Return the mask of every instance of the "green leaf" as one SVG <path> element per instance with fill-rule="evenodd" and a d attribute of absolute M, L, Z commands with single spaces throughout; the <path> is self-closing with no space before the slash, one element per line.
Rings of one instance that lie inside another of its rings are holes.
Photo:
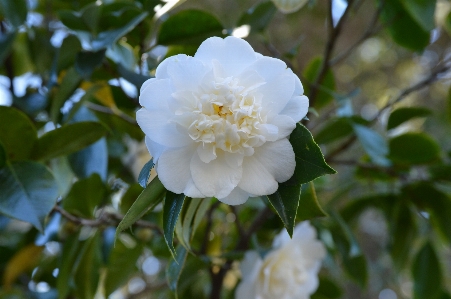
<path fill-rule="evenodd" d="M 81 76 L 79 76 L 77 72 L 71 67 L 67 72 L 62 81 L 52 101 L 50 112 L 51 119 L 55 124 L 58 120 L 60 115 L 60 110 L 64 104 L 79 86 L 82 80 Z"/>
<path fill-rule="evenodd" d="M 86 79 L 90 78 L 94 70 L 101 65 L 104 59 L 106 50 L 104 49 L 97 51 L 92 52 L 90 51 L 83 51 L 78 53 L 76 57 L 75 64 L 74 66 L 79 75 Z"/>
<path fill-rule="evenodd" d="M 411 15 L 403 6 L 402 2 L 400 1 L 407 2 L 411 0 L 397 0 L 383 1 L 378 5 L 382 5 L 381 18 L 385 26 L 395 42 L 404 47 L 414 51 L 422 51 L 429 43 L 430 37 L 429 30 L 424 30 L 420 24 Z M 425 2 L 423 1 L 433 2 L 426 0 L 414 0 L 417 2 Z"/>
<path fill-rule="evenodd" d="M 0 106 L 0 142 L 2 143 L 8 159 L 13 161 L 16 160 L 27 160 L 31 154 L 33 146 L 37 138 L 36 128 L 28 117 L 21 111 L 12 107 Z"/>
<path fill-rule="evenodd" d="M 88 178 L 82 179 L 74 183 L 71 189 L 66 197 L 63 201 L 63 208 L 67 211 L 73 214 L 86 218 L 94 218 L 95 208 L 101 204 L 104 199 L 106 193 L 106 189 L 99 175 L 97 174 L 93 174 Z"/>
<path fill-rule="evenodd" d="M 115 238 L 117 239 L 119 233 L 131 226 L 145 214 L 149 211 L 153 210 L 163 199 L 166 190 L 161 182 L 158 177 L 155 177 L 149 184 L 141 193 L 133 204 L 117 227 L 116 232 Z"/>
<path fill-rule="evenodd" d="M 71 66 L 74 65 L 77 54 L 82 49 L 80 41 L 77 37 L 73 35 L 69 35 L 64 39 L 58 52 L 57 65 L 57 70 L 58 72 Z"/>
<path fill-rule="evenodd" d="M 322 108 L 328 104 L 333 100 L 333 92 L 335 89 L 335 80 L 333 72 L 329 69 L 320 85 L 319 89 L 317 93 L 316 99 L 313 107 L 318 110 Z M 306 80 L 311 83 L 315 83 L 319 74 L 322 63 L 322 57 L 316 57 L 310 61 L 304 71 L 303 75 Z M 304 94 L 308 95 L 311 94 L 311 89 L 308 83 L 304 87 Z"/>
<path fill-rule="evenodd" d="M 273 194 L 267 196 L 270 203 L 276 211 L 283 223 L 290 237 L 292 236 L 295 224 L 296 215 L 299 203 L 301 189 L 301 185 L 291 185 L 279 184 L 278 190 Z"/>
<path fill-rule="evenodd" d="M 418 233 L 416 220 L 409 207 L 403 202 L 397 204 L 392 217 L 388 218 L 387 219 L 390 226 L 391 237 L 390 252 L 395 265 L 400 271 L 404 267 L 409 260 L 411 253 L 412 244 L 413 244 Z"/>
<path fill-rule="evenodd" d="M 322 217 L 327 215 L 320 205 L 317 198 L 315 188 L 313 182 L 302 185 L 299 203 L 296 218 L 297 221 L 302 221 L 311 219 L 317 217 Z"/>
<path fill-rule="evenodd" d="M 398 199 L 397 195 L 391 194 L 378 194 L 376 195 L 368 196 L 361 198 L 350 200 L 346 205 L 340 212 L 341 215 L 345 222 L 350 222 L 356 219 L 364 211 L 369 208 L 376 208 L 381 210 L 385 215 L 387 219 L 391 219 L 392 215 L 392 211 L 394 204 Z"/>
<path fill-rule="evenodd" d="M 387 130 L 393 129 L 401 124 L 414 118 L 423 117 L 427 116 L 431 114 L 431 112 L 429 109 L 421 107 L 413 107 L 409 108 L 405 107 L 406 108 L 400 108 L 394 111 L 390 114 L 389 119 L 387 125 Z"/>
<path fill-rule="evenodd" d="M 306 127 L 298 123 L 295 129 L 290 136 L 290 142 L 293 148 L 295 154 L 296 166 L 294 174 L 292 178 L 288 180 L 285 184 L 290 185 L 297 185 L 304 184 L 326 174 L 334 174 L 337 172 L 329 166 L 325 161 L 319 146 L 315 142 L 311 134 Z"/>
<path fill-rule="evenodd" d="M 193 227 L 192 227 L 194 216 L 199 206 L 203 199 L 201 198 L 193 198 L 189 200 L 188 206 L 182 223 L 182 219 L 178 220 L 175 228 L 175 232 L 179 241 L 182 246 L 186 248 L 186 250 L 191 251 L 191 247 L 190 244 Z"/>
<path fill-rule="evenodd" d="M 367 125 L 370 123 L 363 118 L 356 116 L 350 117 L 342 117 L 334 119 L 330 121 L 324 126 L 320 132 L 315 135 L 315 141 L 319 144 L 327 144 L 347 136 L 351 134 L 353 131 L 352 123 Z"/>
<path fill-rule="evenodd" d="M 213 36 L 223 36 L 222 31 L 224 28 L 217 18 L 206 12 L 198 10 L 190 9 L 188 10 L 183 10 L 174 15 L 170 16 L 161 26 L 157 38 L 158 44 L 163 45 L 199 45 L 206 39 Z"/>
<path fill-rule="evenodd" d="M 130 245 L 131 242 L 124 242 L 120 240 L 120 242 L 117 242 L 112 250 L 106 270 L 106 275 L 104 283 L 105 290 L 105 294 L 107 297 L 117 289 L 125 284 L 138 271 L 137 264 L 138 259 L 141 255 L 143 251 L 143 246 L 135 243 Z"/>
<path fill-rule="evenodd" d="M 150 76 L 139 74 L 135 72 L 128 69 L 121 64 L 123 63 L 118 63 L 117 66 L 117 70 L 120 76 L 136 86 L 137 90 L 141 90 L 140 89 L 144 82 L 151 78 Z"/>
<path fill-rule="evenodd" d="M 4 65 L 3 64 L 3 61 L 7 58 L 10 53 L 16 34 L 15 32 L 11 32 L 9 33 L 5 33 L 0 36 L 0 64 Z"/>
<path fill-rule="evenodd" d="M 374 163 L 381 166 L 390 166 L 391 162 L 386 157 L 388 153 L 388 148 L 386 140 L 379 134 L 375 131 L 365 126 L 361 125 L 354 124 L 353 127 L 354 131 L 362 146 L 366 152 Z"/>
<path fill-rule="evenodd" d="M 27 15 L 27 5 L 26 0 L 0 0 L 0 10 L 3 11 L 4 15 L 5 16 L 7 20 L 9 20 L 14 27 L 18 27 L 24 23 L 26 19 Z"/>
<path fill-rule="evenodd" d="M 432 31 L 435 27 L 435 22 L 434 18 L 436 6 L 436 0 L 401 0 L 401 1 L 405 8 L 410 14 L 413 19 L 421 26 L 424 31 Z"/>
<path fill-rule="evenodd" d="M 421 182 L 407 186 L 402 189 L 402 194 L 406 200 L 412 201 L 420 210 L 424 210 L 430 214 L 431 221 L 434 227 L 440 234 L 440 235 L 446 239 L 448 243 L 451 243 L 451 223 L 449 220 L 449 215 L 451 215 L 451 198 L 445 193 L 435 188 L 434 186 L 427 182 Z"/>
<path fill-rule="evenodd" d="M 421 249 L 418 253 L 413 264 L 412 271 L 414 283 L 413 299 L 420 299 L 428 298 L 432 299 L 438 298 L 441 294 L 441 285 L 442 275 L 439 261 L 432 244 L 428 242 Z"/>
<path fill-rule="evenodd" d="M 447 103 L 447 115 L 449 120 L 451 121 L 451 87 L 448 92 Z M 451 16 L 451 12 L 450 11 L 450 17 Z M 450 18 L 451 21 L 451 17 Z"/>
<path fill-rule="evenodd" d="M 362 255 L 357 255 L 355 256 L 349 257 L 345 257 L 343 260 L 343 264 L 347 274 L 363 288 L 366 286 L 368 280 L 368 276 L 367 263 L 365 257 Z"/>
<path fill-rule="evenodd" d="M 101 123 L 95 122 L 78 122 L 80 123 L 69 124 L 48 132 L 39 138 L 35 145 L 32 157 L 37 160 L 47 160 L 62 155 L 66 155 L 78 151 L 95 142 L 107 133 L 107 129 Z"/>
<path fill-rule="evenodd" d="M 148 16 L 148 12 L 142 12 L 131 20 L 125 25 L 117 29 L 100 32 L 95 39 L 91 41 L 92 51 L 98 51 L 102 49 L 105 49 L 113 44 L 136 27 L 140 23 Z"/>
<path fill-rule="evenodd" d="M 86 32 L 90 31 L 90 29 L 85 23 L 82 17 L 81 13 L 69 10 L 59 10 L 58 13 L 59 20 L 67 27 L 75 31 L 86 31 Z"/>
<path fill-rule="evenodd" d="M 179 245 L 177 248 L 176 253 L 176 259 L 174 259 L 170 261 L 166 271 L 166 279 L 167 279 L 170 290 L 174 292 L 177 299 L 177 289 L 178 281 L 182 272 L 183 268 L 185 264 L 188 253 L 186 249 L 184 247 Z"/>
<path fill-rule="evenodd" d="M 54 178 L 50 171 L 44 165 L 34 162 L 24 161 L 20 162 L 7 163 L 6 167 L 0 168 L 0 213 L 33 224 L 38 230 L 42 231 L 44 226 L 45 219 L 55 205 L 58 194 L 58 187 Z"/>
<path fill-rule="evenodd" d="M 147 186 L 147 183 L 150 177 L 152 168 L 154 167 L 154 164 L 153 159 L 150 159 L 143 167 L 140 172 L 138 177 L 138 181 L 140 185 L 144 188 Z"/>
<path fill-rule="evenodd" d="M 326 277 L 320 275 L 319 280 L 319 284 L 318 288 L 315 293 L 311 296 L 311 299 L 334 299 L 339 298 L 342 296 L 343 292 L 341 288 L 333 281 Z"/>
<path fill-rule="evenodd" d="M 74 275 L 75 291 L 78 298 L 93 299 L 95 295 L 99 283 L 101 264 L 101 252 L 100 233 L 96 232 L 93 236 L 84 242 L 78 254 L 79 257 L 76 263 Z"/>
<path fill-rule="evenodd" d="M 270 1 L 265 1 L 267 2 L 258 3 L 252 7 L 242 15 L 238 22 L 238 26 L 245 25 L 251 25 L 251 32 L 257 32 L 264 31 L 271 21 L 273 17 L 277 10 L 274 4 Z"/>
<path fill-rule="evenodd" d="M 56 280 L 56 287 L 58 291 L 58 299 L 66 299 L 70 291 L 70 283 L 74 270 L 74 265 L 80 252 L 81 248 L 81 243 L 79 240 L 79 234 L 77 233 L 67 237 L 62 244 L 62 248 L 59 265 L 58 267 L 59 271 Z"/>
<path fill-rule="evenodd" d="M 185 194 L 176 194 L 168 191 L 164 202 L 163 213 L 163 228 L 165 241 L 173 256 L 175 260 L 176 253 L 173 244 L 173 239 L 175 227 L 179 216 L 184 204 L 185 198 Z"/>
<path fill-rule="evenodd" d="M 408 164 L 421 164 L 436 161 L 440 159 L 440 147 L 429 135 L 422 133 L 405 133 L 407 134 L 400 135 L 391 139 L 389 143 L 390 151 L 389 157 L 396 162 Z"/>
<path fill-rule="evenodd" d="M 7 159 L 6 152 L 1 142 L 0 143 L 0 169 L 4 167 L 6 164 Z"/>

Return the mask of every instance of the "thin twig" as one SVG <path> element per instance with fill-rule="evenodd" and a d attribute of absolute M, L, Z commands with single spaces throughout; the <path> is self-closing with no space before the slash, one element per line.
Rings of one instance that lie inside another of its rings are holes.
<path fill-rule="evenodd" d="M 329 1 L 328 18 L 328 39 L 326 45 L 325 51 L 321 66 L 317 76 L 315 80 L 312 84 L 314 86 L 321 85 L 326 76 L 330 66 L 329 60 L 330 60 L 338 38 L 340 34 L 344 24 L 351 10 L 354 0 L 349 0 L 348 5 L 340 19 L 334 28 L 332 13 L 332 0 Z M 308 97 L 310 102 L 310 106 L 314 106 L 319 89 L 314 87 L 312 88 Z"/>
<path fill-rule="evenodd" d="M 119 214 L 115 213 L 108 212 L 102 213 L 100 217 L 95 219 L 88 219 L 76 216 L 63 209 L 61 206 L 55 205 L 53 211 L 60 213 L 64 218 L 73 223 L 82 226 L 95 227 L 112 226 L 116 226 L 123 220 L 123 216 Z M 134 223 L 134 227 L 135 226 L 143 228 L 148 228 L 154 230 L 163 235 L 162 231 L 156 224 L 143 220 L 139 220 Z"/>
<path fill-rule="evenodd" d="M 90 109 L 99 112 L 107 114 L 114 115 L 124 120 L 129 123 L 137 126 L 137 122 L 134 119 L 118 109 L 114 110 L 108 107 L 100 105 L 95 104 L 90 102 L 86 102 L 85 105 Z"/>
<path fill-rule="evenodd" d="M 381 12 L 382 10 L 382 5 L 380 5 L 377 10 L 367 28 L 360 38 L 351 46 L 346 50 L 342 53 L 339 54 L 329 61 L 329 66 L 331 67 L 343 61 L 361 44 L 367 39 L 378 32 L 382 29 L 382 26 L 376 26 Z"/>

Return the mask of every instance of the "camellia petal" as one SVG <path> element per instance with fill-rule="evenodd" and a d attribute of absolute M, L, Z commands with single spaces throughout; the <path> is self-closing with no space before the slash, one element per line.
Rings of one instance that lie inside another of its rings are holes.
<path fill-rule="evenodd" d="M 243 164 L 243 177 L 238 186 L 245 191 L 258 196 L 263 195 L 272 194 L 278 189 L 278 184 L 274 177 L 256 157 L 252 156 L 244 159 Z"/>
<path fill-rule="evenodd" d="M 295 121 L 297 122 L 301 120 L 304 118 L 308 111 L 309 103 L 308 98 L 305 96 L 296 96 L 290 99 L 290 100 L 285 107 L 280 113 L 282 115 L 286 115 L 290 117 Z"/>
<path fill-rule="evenodd" d="M 194 57 L 200 59 L 206 64 L 211 64 L 213 60 L 218 61 L 224 69 L 226 76 L 238 75 L 244 68 L 256 60 L 257 58 L 254 51 L 250 45 L 242 39 L 231 37 L 227 37 L 224 39 L 217 37 L 212 37 L 203 42 L 197 51 Z"/>
<path fill-rule="evenodd" d="M 247 200 L 250 196 L 251 195 L 247 192 L 238 187 L 236 187 L 228 196 L 221 198 L 217 198 L 222 202 L 231 205 L 237 205 L 242 204 L 247 201 Z"/>
<path fill-rule="evenodd" d="M 265 168 L 274 178 L 278 182 L 284 182 L 288 180 L 293 175 L 295 168 L 295 163 L 291 163 L 295 158 L 293 150 L 291 145 L 289 141 L 285 138 L 274 142 L 268 142 L 256 150 L 254 156 Z M 273 159 L 276 155 L 278 159 Z"/>
<path fill-rule="evenodd" d="M 137 121 L 146 135 L 146 144 L 157 165 L 157 171 L 164 186 L 173 193 L 182 193 L 191 197 L 215 197 L 228 204 L 242 204 L 250 197 L 273 194 L 278 189 L 278 183 L 285 181 L 292 176 L 296 163 L 292 147 L 287 139 L 298 121 L 306 115 L 308 108 L 308 99 L 304 96 L 301 82 L 283 61 L 256 53 L 246 41 L 235 37 L 220 38 L 212 37 L 203 42 L 194 56 L 178 55 L 167 58 L 157 67 L 156 77 L 145 82 L 141 88 L 140 103 L 144 107 L 137 112 Z"/>
<path fill-rule="evenodd" d="M 190 158 L 195 155 L 195 147 L 191 146 L 192 147 L 184 147 L 173 149 L 168 150 L 162 153 L 158 160 L 156 164 L 156 169 L 161 182 L 167 189 L 171 191 L 179 194 L 184 192 L 187 187 L 188 182 L 192 180 L 190 166 Z"/>
<path fill-rule="evenodd" d="M 213 160 L 209 163 L 204 163 L 199 157 L 199 155 L 192 156 L 190 167 L 193 180 L 198 189 L 207 197 L 213 197 L 222 198 L 228 196 L 231 192 L 236 187 L 242 176 L 242 167 L 232 168 L 226 162 L 223 155 L 218 155 L 217 159 Z"/>

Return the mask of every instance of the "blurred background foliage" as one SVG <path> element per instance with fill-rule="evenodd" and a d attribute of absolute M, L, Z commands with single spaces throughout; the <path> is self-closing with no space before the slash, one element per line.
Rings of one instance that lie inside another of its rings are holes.
<path fill-rule="evenodd" d="M 282 222 L 261 199 L 251 199 L 245 205 L 230 207 L 214 200 L 194 201 L 185 206 L 176 228 L 176 243 L 189 247 L 191 254 L 179 244 L 178 257 L 186 257 L 186 262 L 174 263 L 162 235 L 162 214 L 159 206 L 121 234 L 113 247 L 115 228 L 143 189 L 138 183 L 139 171 L 150 158 L 142 142 L 144 136 L 135 121 L 139 86 L 154 74 L 156 66 L 166 57 L 180 53 L 192 55 L 206 37 L 233 35 L 246 38 L 258 52 L 284 60 L 301 79 L 312 104 L 306 124 L 329 162 L 339 173 L 335 175 L 322 177 L 303 187 L 296 220 L 311 219 L 329 252 L 320 274 L 320 287 L 311 298 L 451 299 L 451 125 L 450 64 L 451 2 L 444 0 L 312 0 L 295 12 L 283 13 L 271 2 L 248 0 L 189 0 L 185 1 L 133 0 L 110 1 L 72 0 L 0 0 L 0 262 L 0 298 L 174 298 L 176 288 L 180 298 L 231 298 L 240 276 L 238 266 L 244 249 L 253 248 L 263 252 L 268 249 L 274 236 L 283 228 Z"/>

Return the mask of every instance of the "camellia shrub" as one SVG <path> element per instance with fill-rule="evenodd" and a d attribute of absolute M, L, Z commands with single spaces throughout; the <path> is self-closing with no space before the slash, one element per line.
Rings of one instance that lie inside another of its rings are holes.
<path fill-rule="evenodd" d="M 129 298 L 236 299 L 408 299 L 451 299 L 451 129 L 450 63 L 451 3 L 444 0 L 327 0 L 220 0 L 161 1 L 157 0 L 0 0 L 0 298 L 73 299 Z"/>

